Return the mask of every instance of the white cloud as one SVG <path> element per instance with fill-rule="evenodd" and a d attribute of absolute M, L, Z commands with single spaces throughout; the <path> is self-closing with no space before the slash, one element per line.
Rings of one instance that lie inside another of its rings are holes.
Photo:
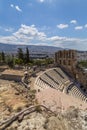
<path fill-rule="evenodd" d="M 71 20 L 70 23 L 75 24 L 78 22 L 75 20 Z"/>
<path fill-rule="evenodd" d="M 14 44 L 18 44 L 16 37 L 12 36 L 0 36 L 0 42 L 3 43 Z"/>
<path fill-rule="evenodd" d="M 87 28 L 87 24 L 86 23 L 84 27 Z"/>
<path fill-rule="evenodd" d="M 11 35 L 9 36 L 0 36 L 0 42 L 3 43 L 15 44 L 32 45 L 30 44 L 35 45 L 43 45 L 54 46 L 66 48 L 85 50 L 86 50 L 87 46 L 87 39 L 76 38 L 64 37 L 56 36 L 52 36 L 48 37 L 44 32 L 38 30 L 35 25 L 28 26 L 23 24 L 22 24 L 18 30 Z"/>
<path fill-rule="evenodd" d="M 44 0 L 38 0 L 38 2 L 42 3 L 46 1 Z"/>
<path fill-rule="evenodd" d="M 3 29 L 7 32 L 13 32 L 14 29 L 9 27 L 10 28 L 8 28 Z"/>
<path fill-rule="evenodd" d="M 46 2 L 44 3 L 49 3 L 53 4 L 58 0 L 37 0 L 38 2 L 42 3 Z"/>
<path fill-rule="evenodd" d="M 54 46 L 62 47 L 63 48 L 67 48 L 81 50 L 86 50 L 87 51 L 86 47 L 87 49 L 87 39 L 73 38 L 65 37 L 55 36 L 50 38 L 50 42 L 52 42 Z"/>
<path fill-rule="evenodd" d="M 16 4 L 15 8 L 17 11 L 22 12 L 22 8 L 21 10 L 20 7 L 17 5 Z"/>
<path fill-rule="evenodd" d="M 83 28 L 83 26 L 77 26 L 76 25 L 75 30 L 82 30 Z"/>
<path fill-rule="evenodd" d="M 13 8 L 14 8 L 14 5 L 13 4 L 9 5 Z"/>
<path fill-rule="evenodd" d="M 14 30 L 14 28 L 10 27 L 4 27 L 0 26 L 0 29 L 3 31 L 9 32 L 13 32 Z"/>
<path fill-rule="evenodd" d="M 68 28 L 70 26 L 67 24 L 60 24 L 56 26 L 58 27 L 57 28 L 61 29 Z"/>
<path fill-rule="evenodd" d="M 11 6 L 10 4 L 11 8 L 15 8 L 17 11 L 22 12 L 22 9 L 17 5 L 15 5 L 11 4 Z"/>
<path fill-rule="evenodd" d="M 22 23 L 21 27 L 17 32 L 13 33 L 14 36 L 19 39 L 23 39 L 24 38 L 25 40 L 25 37 L 28 43 L 30 39 L 31 40 L 35 40 L 38 41 L 43 40 L 43 42 L 45 38 L 46 40 L 46 34 L 43 32 L 39 32 L 37 28 L 36 29 L 35 25 L 27 26 L 23 24 Z"/>
<path fill-rule="evenodd" d="M 52 40 L 50 41 L 56 41 L 63 40 L 67 37 L 64 37 L 54 36 L 48 39 Z"/>

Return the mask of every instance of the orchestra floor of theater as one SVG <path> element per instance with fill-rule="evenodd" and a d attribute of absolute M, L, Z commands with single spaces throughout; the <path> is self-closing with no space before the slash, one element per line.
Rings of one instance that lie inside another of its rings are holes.
<path fill-rule="evenodd" d="M 87 107 L 87 95 L 83 92 L 78 84 L 73 81 L 73 79 L 69 78 L 65 72 L 64 72 L 59 68 L 53 68 L 49 69 L 44 70 L 46 71 L 41 71 L 38 73 L 37 73 L 35 78 L 31 78 L 31 88 L 33 88 L 37 90 L 36 97 L 39 103 L 42 104 L 43 104 L 51 108 L 52 109 L 57 109 L 62 108 L 60 109 L 65 110 L 69 107 L 73 106 L 77 108 L 84 109 L 86 109 Z"/>

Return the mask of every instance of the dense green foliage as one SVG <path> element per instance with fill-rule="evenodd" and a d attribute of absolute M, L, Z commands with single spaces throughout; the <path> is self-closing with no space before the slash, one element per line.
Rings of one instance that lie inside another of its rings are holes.
<path fill-rule="evenodd" d="M 0 54 L 0 62 L 5 62 L 5 53 L 2 51 Z"/>
<path fill-rule="evenodd" d="M 17 54 L 16 55 L 10 54 L 6 54 L 3 52 L 0 53 L 0 62 L 5 63 L 8 65 L 10 65 L 8 66 L 12 68 L 16 65 L 26 65 L 31 66 L 35 65 L 40 66 L 48 66 L 49 64 L 53 64 L 54 62 L 55 61 L 51 58 L 48 58 L 48 57 L 44 59 L 30 59 L 29 51 L 28 47 L 26 47 L 26 51 L 24 52 L 23 52 L 22 48 L 18 48 Z"/>
<path fill-rule="evenodd" d="M 13 68 L 15 64 L 15 62 L 14 55 L 7 55 L 6 58 L 6 62 L 9 67 Z"/>
<path fill-rule="evenodd" d="M 17 51 L 18 59 L 24 60 L 24 54 L 22 49 L 20 48 L 18 48 L 18 53 Z"/>
<path fill-rule="evenodd" d="M 24 57 L 26 65 L 28 63 L 29 63 L 30 60 L 28 47 L 26 47 L 26 52 Z"/>
<path fill-rule="evenodd" d="M 87 61 L 80 61 L 82 62 L 78 62 L 78 66 L 81 67 L 87 68 Z"/>
<path fill-rule="evenodd" d="M 46 65 L 44 66 L 54 63 L 54 60 L 51 58 L 47 58 L 45 59 L 40 59 L 36 60 L 38 59 L 33 60 L 33 64 L 35 65 L 42 66 Z"/>

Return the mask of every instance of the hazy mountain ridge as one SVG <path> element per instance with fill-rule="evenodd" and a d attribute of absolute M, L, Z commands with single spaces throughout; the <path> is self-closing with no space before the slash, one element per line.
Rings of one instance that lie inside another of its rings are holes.
<path fill-rule="evenodd" d="M 59 47 L 47 46 L 43 46 L 37 45 L 39 46 L 35 45 L 20 45 L 6 44 L 0 43 L 0 52 L 5 51 L 3 52 L 10 53 L 16 53 L 18 48 L 22 48 L 24 52 L 27 46 L 28 47 L 31 54 L 32 53 L 51 53 L 52 54 L 59 50 L 61 50 L 63 49 Z"/>

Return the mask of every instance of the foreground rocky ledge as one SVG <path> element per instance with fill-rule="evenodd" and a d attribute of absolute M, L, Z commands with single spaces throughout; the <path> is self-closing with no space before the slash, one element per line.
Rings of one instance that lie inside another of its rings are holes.
<path fill-rule="evenodd" d="M 56 102 L 52 102 L 52 105 L 51 103 L 47 95 L 47 93 L 52 96 L 53 94 L 55 97 L 54 93 L 55 89 L 54 92 L 52 89 L 52 95 L 51 94 L 51 90 L 50 90 L 47 92 L 44 91 L 43 93 L 41 92 L 35 94 L 35 90 L 28 90 L 24 88 L 21 84 L 15 82 L 3 80 L 0 80 L 0 130 L 87 130 L 87 110 L 85 106 L 84 109 L 83 109 L 73 106 L 74 105 L 74 101 L 72 106 L 68 106 L 67 109 L 64 109 L 62 96 L 60 97 L 61 101 L 59 99 L 59 103 L 60 107 L 55 106 Z M 69 98 L 64 95 L 64 96 L 67 100 Z M 61 94 L 60 92 L 58 96 L 62 95 Z M 45 93 L 45 97 L 44 99 L 44 95 Z M 44 105 L 39 105 L 42 104 Z M 41 95 L 42 93 L 42 97 Z M 46 99 L 47 97 L 47 101 Z M 38 102 L 37 100 L 38 98 Z M 56 95 L 56 92 L 55 93 Z M 65 103 L 65 100 L 64 101 Z"/>
<path fill-rule="evenodd" d="M 87 128 L 87 110 L 83 111 L 78 109 L 76 109 L 73 107 L 69 108 L 66 112 L 62 113 L 61 112 L 56 114 L 54 114 L 51 110 L 50 112 L 48 108 L 47 110 L 44 106 L 40 106 L 36 107 L 31 107 L 34 108 L 30 111 L 27 111 L 30 109 L 28 108 L 25 112 L 24 114 L 23 111 L 13 117 L 7 121 L 3 122 L 2 125 L 0 124 L 1 127 L 3 125 L 0 130 L 86 130 Z M 22 116 L 21 114 L 22 112 Z"/>

